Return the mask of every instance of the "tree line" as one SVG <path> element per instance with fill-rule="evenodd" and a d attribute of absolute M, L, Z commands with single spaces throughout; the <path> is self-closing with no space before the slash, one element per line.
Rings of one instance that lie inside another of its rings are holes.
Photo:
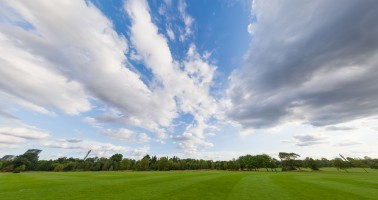
<path fill-rule="evenodd" d="M 301 168 L 309 168 L 313 170 L 318 170 L 323 167 L 334 167 L 338 169 L 347 171 L 350 168 L 357 167 L 378 169 L 378 159 L 366 157 L 362 159 L 357 159 L 348 157 L 345 159 L 337 158 L 330 160 L 325 158 L 315 159 L 308 157 L 304 159 L 299 159 L 300 155 L 293 153 L 281 152 L 278 154 L 279 160 L 278 160 L 266 154 L 251 155 L 249 154 L 241 156 L 239 158 L 226 161 L 218 161 L 198 159 L 193 159 L 189 158 L 181 159 L 175 156 L 170 158 L 166 157 L 159 157 L 146 155 L 139 160 L 127 158 L 124 158 L 122 154 L 113 154 L 110 158 L 98 157 L 84 159 L 63 157 L 53 160 L 39 160 L 38 153 L 27 153 L 17 156 L 13 161 L 0 161 L 0 171 L 18 173 L 24 171 L 53 171 L 57 172 L 66 171 L 109 171 L 124 170 L 147 171 L 191 170 L 224 170 L 247 171 L 258 171 L 262 170 L 277 172 L 277 168 L 282 171 L 301 170 Z"/>

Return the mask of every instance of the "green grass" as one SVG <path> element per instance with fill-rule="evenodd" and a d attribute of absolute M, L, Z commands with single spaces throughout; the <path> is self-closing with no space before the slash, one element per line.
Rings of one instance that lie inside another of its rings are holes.
<path fill-rule="evenodd" d="M 359 169 L 350 170 L 350 173 L 338 172 L 334 169 L 324 169 L 318 172 L 287 172 L 283 173 L 265 172 L 192 171 L 152 172 L 73 172 L 61 173 L 47 172 L 23 173 L 19 174 L 5 173 L 0 173 L 0 199 L 39 199 L 139 199 L 218 199 L 278 199 L 282 200 L 289 199 L 310 199 L 325 200 L 329 199 L 336 200 L 356 199 L 357 200 L 378 199 L 378 171 L 370 169 L 368 174 Z"/>

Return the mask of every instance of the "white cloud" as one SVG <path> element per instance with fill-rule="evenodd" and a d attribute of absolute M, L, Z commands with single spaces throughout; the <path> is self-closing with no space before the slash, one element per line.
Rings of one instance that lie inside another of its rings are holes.
<path fill-rule="evenodd" d="M 79 151 L 83 154 L 87 153 L 88 150 L 92 150 L 90 155 L 93 156 L 104 157 L 108 157 L 116 153 L 124 153 L 130 151 L 130 149 L 126 147 L 122 146 L 114 145 L 109 143 L 105 143 L 96 141 L 88 140 L 84 140 L 81 142 L 77 143 L 58 141 L 49 140 L 45 140 L 40 143 L 45 147 L 61 149 L 65 149 L 71 151 Z"/>
<path fill-rule="evenodd" d="M 145 64 L 152 72 L 154 76 L 156 85 L 154 92 L 158 95 L 159 106 L 164 107 L 165 112 L 159 113 L 160 124 L 166 126 L 170 125 L 172 120 L 178 116 L 177 112 L 189 113 L 193 116 L 195 121 L 189 125 L 186 131 L 199 138 L 204 138 L 204 131 L 208 128 L 207 121 L 209 118 L 217 113 L 217 104 L 214 98 L 210 96 L 209 92 L 213 77 L 216 67 L 203 60 L 193 44 L 191 45 L 187 53 L 187 57 L 182 63 L 184 71 L 179 68 L 180 63 L 173 59 L 165 37 L 158 32 L 158 28 L 152 23 L 147 2 L 143 1 L 126 1 L 125 8 L 132 21 L 130 40 L 133 46 L 142 57 Z M 193 143 L 181 146 L 193 149 Z"/>
<path fill-rule="evenodd" d="M 99 116 L 85 117 L 84 121 L 101 130 L 105 123 L 119 123 L 127 126 L 140 127 L 157 134 L 160 139 L 166 138 L 166 130 L 172 130 L 172 122 L 182 114 L 191 114 L 194 118 L 193 123 L 189 123 L 186 132 L 199 139 L 193 145 L 208 146 L 204 140 L 206 136 L 205 132 L 213 128 L 208 123 L 209 119 L 217 114 L 217 102 L 209 93 L 216 67 L 208 62 L 210 55 L 207 51 L 202 55 L 197 52 L 194 43 L 190 47 L 184 61 L 178 61 L 173 59 L 166 39 L 151 20 L 148 3 L 144 1 L 126 1 L 125 9 L 132 22 L 130 29 L 132 50 L 129 52 L 129 45 L 125 37 L 117 34 L 111 22 L 90 2 L 74 1 L 61 2 L 31 1 L 4 1 L 6 11 L 0 14 L 8 20 L 0 22 L 0 67 L 0 76 L 0 97 L 11 104 L 49 115 L 55 115 L 56 109 L 71 115 L 76 115 L 92 109 L 91 101 L 98 101 L 106 107 Z M 151 70 L 153 77 L 146 85 L 128 61 L 127 55 L 132 59 L 142 63 Z M 185 26 L 184 37 L 186 38 L 192 34 L 193 19 L 186 11 L 186 2 L 179 1 L 179 11 Z M 139 133 L 131 140 L 139 142 L 149 142 L 151 137 L 144 133 Z M 125 132 L 110 131 L 108 136 L 128 139 Z M 171 29 L 166 32 L 173 41 L 175 36 Z M 71 148 L 74 144 L 66 144 Z"/>
<path fill-rule="evenodd" d="M 0 29 L 0 55 L 1 75 L 0 86 L 1 96 L 7 96 L 9 101 L 36 111 L 48 114 L 52 113 L 52 109 L 57 108 L 69 114 L 78 114 L 91 109 L 90 99 L 101 101 L 108 107 L 112 108 L 122 114 L 124 124 L 138 126 L 157 132 L 164 139 L 164 134 L 161 128 L 170 125 L 172 118 L 177 116 L 174 99 L 171 95 L 166 97 L 163 89 L 154 86 L 150 88 L 141 80 L 139 75 L 128 68 L 128 63 L 125 53 L 129 52 L 126 39 L 115 32 L 111 22 L 94 6 L 90 2 L 79 1 L 57 2 L 53 3 L 44 1 L 24 1 L 20 2 L 6 1 L 7 6 L 17 13 L 21 20 L 30 25 L 33 29 L 27 29 L 16 23 L 1 24 Z M 165 57 L 165 55 L 156 55 L 155 57 Z M 164 72 L 164 67 L 160 67 L 160 71 Z M 152 41 L 146 39 L 147 43 Z"/>
<path fill-rule="evenodd" d="M 17 2 L 9 1 L 9 5 L 19 12 L 22 17 L 34 27 L 33 31 L 25 30 L 15 25 L 11 26 L 2 26 L 1 31 L 6 38 L 7 50 L 16 48 L 11 57 L 2 58 L 10 61 L 18 60 L 18 68 L 14 67 L 2 73 L 8 73 L 9 77 L 21 79 L 11 86 L 7 86 L 7 81 L 1 84 L 6 92 L 17 91 L 17 97 L 30 100 L 45 108 L 51 106 L 60 108 L 70 114 L 77 114 L 90 109 L 89 98 L 94 98 L 120 110 L 126 115 L 141 119 L 149 120 L 149 114 L 156 106 L 151 100 L 151 92 L 145 84 L 140 80 L 139 75 L 126 68 L 127 60 L 124 54 L 128 50 L 125 38 L 119 35 L 113 30 L 112 23 L 95 7 L 89 3 L 78 1 L 50 4 L 44 1 L 39 3 L 26 1 Z M 30 70 L 34 70 L 33 76 L 26 78 L 21 76 Z M 38 63 L 31 66 L 29 60 Z M 11 91 L 5 87 L 13 87 Z M 70 10 L 70 15 L 67 15 L 67 10 Z"/>
<path fill-rule="evenodd" d="M 120 140 L 131 142 L 140 143 L 146 143 L 150 141 L 152 139 L 145 133 L 138 133 L 132 130 L 127 129 L 123 128 L 121 128 L 117 130 L 109 129 L 107 129 L 101 130 L 101 134 L 102 134 L 106 136 Z"/>
<path fill-rule="evenodd" d="M 22 138 L 31 139 L 40 139 L 47 138 L 50 134 L 46 132 L 38 130 L 34 130 L 29 128 L 13 127 L 8 127 L 0 126 L 0 133 L 4 135 L 9 135 Z"/>
<path fill-rule="evenodd" d="M 189 15 L 186 11 L 187 4 L 186 4 L 185 0 L 179 0 L 178 5 L 178 10 L 183 21 L 185 26 L 184 29 L 185 30 L 181 30 L 180 35 L 180 41 L 184 41 L 190 36 L 193 34 L 192 27 L 192 25 L 194 21 L 193 17 Z"/>
<path fill-rule="evenodd" d="M 175 34 L 173 30 L 169 27 L 168 26 L 166 32 L 167 30 L 167 34 L 170 40 L 173 41 L 175 40 Z"/>
<path fill-rule="evenodd" d="M 201 137 L 196 136 L 191 133 L 187 131 L 185 133 L 180 136 L 172 136 L 171 139 L 178 142 L 178 147 L 183 150 L 185 154 L 190 155 L 194 155 L 198 153 L 198 146 L 202 147 L 206 149 L 210 148 L 214 146 L 212 143 L 204 141 Z"/>
<path fill-rule="evenodd" d="M 250 23 L 247 28 L 247 32 L 252 35 L 254 33 L 256 26 L 256 24 L 252 23 Z"/>
<path fill-rule="evenodd" d="M 361 143 L 357 141 L 345 140 L 343 141 L 342 141 L 336 144 L 338 146 L 349 146 L 356 145 L 360 145 Z"/>
<path fill-rule="evenodd" d="M 137 142 L 142 143 L 147 143 L 152 139 L 145 133 L 139 133 L 138 135 Z"/>
<path fill-rule="evenodd" d="M 103 125 L 94 118 L 92 117 L 86 117 L 82 120 L 85 122 L 91 125 L 92 127 L 97 128 L 102 128 Z"/>
<path fill-rule="evenodd" d="M 0 40 L 1 44 L 0 49 L 0 77 L 0 95 L 6 99 L 11 103 L 16 103 L 29 109 L 43 113 L 48 114 L 47 108 L 52 107 L 58 108 L 69 114 L 77 114 L 90 109 L 90 103 L 85 97 L 83 89 L 79 83 L 75 81 L 70 81 L 60 74 L 49 69 L 51 63 L 46 62 L 43 58 L 26 51 L 22 43 L 20 45 L 17 36 L 23 37 L 24 31 L 16 27 L 0 26 L 0 30 L 6 33 L 0 33 Z M 36 40 L 38 36 L 31 34 Z"/>
<path fill-rule="evenodd" d="M 17 137 L 12 135 L 2 134 L 1 132 L 0 137 L 0 143 L 7 144 L 16 144 L 25 143 L 25 138 Z"/>
<path fill-rule="evenodd" d="M 141 159 L 144 156 L 148 154 L 150 148 L 148 146 L 144 146 L 146 147 L 136 148 L 130 151 L 130 154 L 131 158 L 137 159 Z"/>
<path fill-rule="evenodd" d="M 41 141 L 48 138 L 50 135 L 50 133 L 42 130 L 39 130 L 35 128 L 28 126 L 30 127 L 24 126 L 26 127 L 17 126 L 19 127 L 13 126 L 8 126 L 0 125 L 0 148 L 16 148 L 28 143 L 31 141 Z"/>

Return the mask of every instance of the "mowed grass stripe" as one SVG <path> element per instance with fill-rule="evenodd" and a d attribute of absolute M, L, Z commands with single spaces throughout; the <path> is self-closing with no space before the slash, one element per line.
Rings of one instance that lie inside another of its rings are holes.
<path fill-rule="evenodd" d="M 378 199 L 378 182 L 373 183 L 373 182 L 367 180 L 373 179 L 378 180 L 376 175 L 372 174 L 361 173 L 357 176 L 353 175 L 342 175 L 342 178 L 334 175 L 332 176 L 323 176 L 325 175 L 318 176 L 314 176 L 309 178 L 307 177 L 299 177 L 303 182 L 315 184 L 325 188 L 330 189 L 336 190 L 341 192 L 350 198 L 352 195 L 359 193 L 360 198 L 365 199 Z"/>
<path fill-rule="evenodd" d="M 362 199 L 378 199 L 376 196 L 365 195 L 365 191 L 363 189 L 365 186 L 355 188 L 357 187 L 350 185 L 346 186 L 345 184 L 338 182 L 340 183 L 333 184 L 323 179 L 330 174 L 312 173 L 308 173 L 286 172 L 283 176 L 273 177 L 274 183 L 281 188 L 283 188 L 286 192 L 290 194 L 290 199 L 316 199 L 315 196 L 319 199 L 349 200 Z M 347 177 L 343 180 L 347 181 L 349 177 Z M 378 190 L 375 190 L 375 193 L 378 194 Z"/>
<path fill-rule="evenodd" d="M 194 179 L 190 184 L 185 184 L 185 187 L 178 187 L 173 191 L 168 191 L 161 195 L 153 199 L 199 199 L 197 198 L 206 199 L 225 199 L 232 192 L 233 186 L 237 184 L 245 175 L 238 173 L 222 172 L 218 172 L 214 174 L 214 176 L 198 179 Z M 181 181 L 179 184 L 182 185 Z"/>
<path fill-rule="evenodd" d="M 120 195 L 123 195 L 129 197 L 126 199 L 153 199 L 155 196 L 160 198 L 168 193 L 173 193 L 176 191 L 189 186 L 197 184 L 199 182 L 206 180 L 213 179 L 217 177 L 222 176 L 222 174 L 209 172 L 196 173 L 188 172 L 180 172 L 168 173 L 162 172 L 166 175 L 164 178 L 154 179 L 153 181 L 149 180 L 139 180 L 132 182 L 132 184 L 127 186 L 119 184 L 112 186 L 114 187 L 109 189 L 114 191 L 116 189 L 119 193 L 111 197 L 115 198 Z M 103 198 L 106 199 L 107 195 Z M 169 197 L 173 197 L 170 194 Z"/>
<path fill-rule="evenodd" d="M 319 199 L 323 200 L 332 199 L 378 199 L 378 171 L 372 171 L 368 174 L 355 172 L 351 173 L 330 172 L 287 172 L 283 173 L 265 172 L 238 172 L 216 171 L 172 171 L 170 172 L 79 172 L 57 173 L 40 173 L 0 174 L 0 198 L 5 199 L 215 199 L 219 200 L 224 199 Z"/>
<path fill-rule="evenodd" d="M 151 196 L 158 196 L 162 191 L 165 196 L 167 192 L 192 185 L 202 181 L 216 178 L 224 175 L 224 173 L 208 172 L 176 172 L 172 173 L 162 172 L 148 172 L 132 173 L 128 172 L 124 173 L 110 172 L 79 172 L 75 173 L 41 173 L 9 174 L 9 177 L 18 178 L 11 180 L 5 180 L 9 183 L 13 182 L 12 187 L 9 187 L 1 185 L 1 196 L 7 196 L 11 199 L 27 198 L 32 199 L 51 199 L 52 195 L 57 199 L 83 198 L 95 192 L 97 198 L 114 198 L 122 196 L 126 196 L 130 199 L 136 199 L 151 198 Z M 40 196 L 44 193 L 49 194 Z"/>
<path fill-rule="evenodd" d="M 247 200 L 254 199 L 274 199 L 278 197 L 281 199 L 290 199 L 290 196 L 287 196 L 287 194 L 281 187 L 277 187 L 277 185 L 273 184 L 272 179 L 271 181 L 270 176 L 278 176 L 274 173 L 258 172 L 259 173 L 250 172 L 245 174 L 247 175 L 233 188 L 233 192 L 229 195 L 228 199 L 232 200 L 233 199 Z"/>

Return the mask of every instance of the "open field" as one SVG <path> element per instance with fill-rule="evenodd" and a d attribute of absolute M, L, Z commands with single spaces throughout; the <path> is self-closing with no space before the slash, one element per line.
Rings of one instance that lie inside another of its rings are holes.
<path fill-rule="evenodd" d="M 331 199 L 355 199 L 359 200 L 366 199 L 378 199 L 378 170 L 370 170 L 368 174 L 359 169 L 350 170 L 350 173 L 338 172 L 334 169 L 327 169 L 317 172 L 287 172 L 283 173 L 265 172 L 192 171 L 152 172 L 70 172 L 64 173 L 45 172 L 23 173 L 19 174 L 5 173 L 0 173 L 0 195 L 1 199 L 102 199 L 282 199 L 318 199 L 322 200 Z"/>

